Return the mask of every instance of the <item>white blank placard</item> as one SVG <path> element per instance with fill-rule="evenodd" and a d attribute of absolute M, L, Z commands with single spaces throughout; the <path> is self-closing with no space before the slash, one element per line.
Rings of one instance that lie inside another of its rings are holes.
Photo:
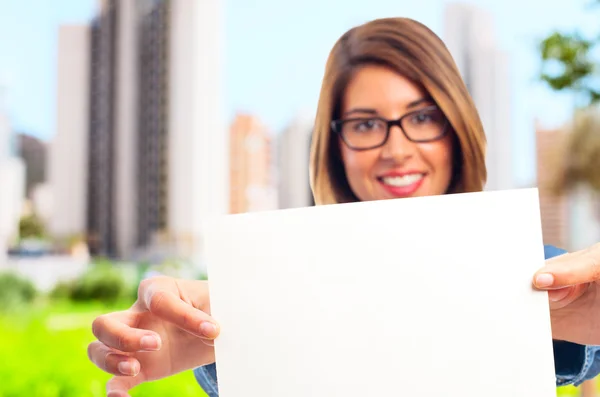
<path fill-rule="evenodd" d="M 212 314 L 223 328 L 215 346 L 220 397 L 353 397 L 378 396 L 431 397 L 449 396 L 472 397 L 547 397 L 556 396 L 551 333 L 547 294 L 532 289 L 533 272 L 545 265 L 537 189 L 517 190 L 463 194 L 336 205 L 226 216 L 209 224 L 205 239 Z"/>

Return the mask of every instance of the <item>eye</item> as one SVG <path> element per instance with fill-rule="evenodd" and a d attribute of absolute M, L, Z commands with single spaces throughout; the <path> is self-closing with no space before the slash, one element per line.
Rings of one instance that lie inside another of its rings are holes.
<path fill-rule="evenodd" d="M 413 114 L 410 118 L 410 124 L 414 126 L 422 126 L 439 125 L 443 124 L 444 120 L 444 116 L 442 112 L 438 109 L 426 109 Z"/>
<path fill-rule="evenodd" d="M 367 133 L 368 132 L 377 131 L 385 127 L 383 122 L 378 119 L 356 119 L 358 120 L 353 120 L 349 122 L 349 126 L 353 132 Z"/>
<path fill-rule="evenodd" d="M 422 113 L 418 113 L 413 116 L 413 122 L 416 124 L 421 124 L 429 122 L 434 121 L 434 118 L 431 112 L 420 112 Z"/>

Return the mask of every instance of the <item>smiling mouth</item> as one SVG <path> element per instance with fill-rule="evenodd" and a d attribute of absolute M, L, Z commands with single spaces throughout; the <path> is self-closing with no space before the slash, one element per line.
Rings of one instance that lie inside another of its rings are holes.
<path fill-rule="evenodd" d="M 401 176 L 387 176 L 378 178 L 383 184 L 391 187 L 400 188 L 407 187 L 418 183 L 425 177 L 425 173 L 416 173 L 412 174 L 409 174 Z"/>

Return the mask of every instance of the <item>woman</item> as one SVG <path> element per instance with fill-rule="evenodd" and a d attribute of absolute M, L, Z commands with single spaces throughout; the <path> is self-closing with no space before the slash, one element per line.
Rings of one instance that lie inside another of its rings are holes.
<path fill-rule="evenodd" d="M 311 185 L 317 205 L 481 191 L 486 180 L 484 132 L 475 107 L 451 57 L 441 40 L 425 26 L 409 19 L 397 18 L 376 20 L 350 30 L 335 44 L 327 64 L 316 118 L 311 157 Z M 160 378 L 192 368 L 199 383 L 210 396 L 218 396 L 212 341 L 219 333 L 218 323 L 211 316 L 206 282 L 159 277 L 141 282 L 138 300 L 130 310 L 98 317 L 92 328 L 98 340 L 89 346 L 90 359 L 102 369 L 116 375 L 108 384 L 109 397 L 126 396 L 126 392 L 139 383 Z M 600 323 L 592 315 L 600 305 L 600 295 L 595 280 L 600 277 L 600 247 L 570 254 L 553 247 L 544 247 L 548 264 L 533 279 L 538 288 L 549 290 L 556 364 L 557 384 L 579 383 L 600 373 L 600 364 L 594 344 L 600 344 Z"/>

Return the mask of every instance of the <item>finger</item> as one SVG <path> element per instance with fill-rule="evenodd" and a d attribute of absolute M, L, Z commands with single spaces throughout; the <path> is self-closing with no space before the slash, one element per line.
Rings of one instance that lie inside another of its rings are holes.
<path fill-rule="evenodd" d="M 107 397 L 131 397 L 128 393 L 130 390 L 144 382 L 143 376 L 139 375 L 135 377 L 124 377 L 118 376 L 114 377 L 108 381 L 106 387 Z"/>
<path fill-rule="evenodd" d="M 88 356 L 91 362 L 95 364 L 99 368 L 104 371 L 111 374 L 121 376 L 134 376 L 138 374 L 140 370 L 140 364 L 138 360 L 132 357 L 123 354 L 110 348 L 98 341 L 96 341 L 89 344 L 88 349 Z"/>
<path fill-rule="evenodd" d="M 600 280 L 600 246 L 595 248 L 564 255 L 546 261 L 546 266 L 535 274 L 534 279 L 534 285 L 540 289 L 557 289 L 569 286 L 588 283 Z"/>
<path fill-rule="evenodd" d="M 213 339 L 217 337 L 219 333 L 219 326 L 210 315 L 200 310 L 185 302 L 179 297 L 167 290 L 161 288 L 157 284 L 149 286 L 143 297 L 145 305 L 150 312 L 166 321 L 175 325 L 183 330 L 200 337 L 209 339 Z"/>
<path fill-rule="evenodd" d="M 579 284 L 581 285 L 574 286 L 553 290 L 548 291 L 548 295 L 550 303 L 550 308 L 553 310 L 561 309 L 569 305 L 576 300 L 582 296 L 586 291 L 590 284 Z"/>
<path fill-rule="evenodd" d="M 96 318 L 93 323 L 92 328 L 93 333 L 99 341 L 107 346 L 123 352 L 154 351 L 161 349 L 161 337 L 156 333 L 148 330 L 144 330 L 130 327 L 134 322 L 134 314 L 125 312 L 118 312 Z"/>
<path fill-rule="evenodd" d="M 575 287 L 565 287 L 567 288 L 563 288 L 549 291 L 548 293 L 548 297 L 551 302 L 558 302 L 564 300 L 568 295 L 572 293 L 572 292 Z"/>

